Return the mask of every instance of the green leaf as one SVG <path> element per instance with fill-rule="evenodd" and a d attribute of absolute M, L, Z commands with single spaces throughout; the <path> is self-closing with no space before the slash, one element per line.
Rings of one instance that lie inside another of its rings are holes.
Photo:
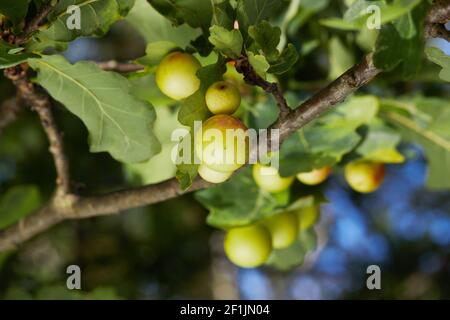
<path fill-rule="evenodd" d="M 404 15 L 400 18 L 394 21 L 394 25 L 400 36 L 405 39 L 410 39 L 414 37 L 417 33 L 417 30 L 412 17 L 411 13 L 407 13 L 409 14 Z"/>
<path fill-rule="evenodd" d="M 0 198 L 0 229 L 3 229 L 13 224 L 37 209 L 41 203 L 39 191 L 37 187 L 32 185 L 21 185 L 19 186 L 15 186 L 7 190 Z"/>
<path fill-rule="evenodd" d="M 265 57 L 262 55 L 256 55 L 249 51 L 247 53 L 249 62 L 257 74 L 261 77 L 265 79 L 266 78 L 266 74 L 270 67 L 270 65 L 267 61 Z"/>
<path fill-rule="evenodd" d="M 176 177 L 179 182 L 180 186 L 182 190 L 186 190 L 189 189 L 197 175 L 198 175 L 198 167 L 200 166 L 193 164 L 181 164 L 177 166 L 177 168 Z"/>
<path fill-rule="evenodd" d="M 126 16 L 134 5 L 136 0 L 104 0 L 100 1 L 84 0 L 67 0 L 63 1 L 59 1 L 49 16 L 49 27 L 42 26 L 29 43 L 27 43 L 27 48 L 32 51 L 42 51 L 47 48 L 53 48 L 59 51 L 65 51 L 69 42 L 81 36 L 102 36 L 108 31 L 112 24 Z M 74 23 L 74 13 L 77 11 L 66 11 L 72 5 L 78 6 L 80 10 L 80 28 L 68 28 L 68 22 Z"/>
<path fill-rule="evenodd" d="M 274 27 L 266 21 L 261 21 L 260 23 L 254 26 L 250 26 L 249 30 L 249 34 L 254 41 L 250 49 L 249 50 L 254 54 L 254 58 L 262 60 L 253 62 L 260 68 L 260 75 L 264 74 L 265 76 L 266 71 L 273 74 L 282 74 L 288 71 L 298 60 L 298 54 L 294 46 L 290 44 L 280 53 L 277 47 L 280 41 L 281 31 L 280 27 Z M 265 61 L 259 57 L 258 53 L 262 53 L 265 57 Z M 267 61 L 270 65 L 269 69 L 266 69 L 266 63 Z"/>
<path fill-rule="evenodd" d="M 329 4 L 330 0 L 302 0 L 300 4 L 303 9 L 306 9 L 318 11 L 325 9 L 328 4 Z"/>
<path fill-rule="evenodd" d="M 176 177 L 179 183 L 182 190 L 187 190 L 192 184 L 194 180 L 198 174 L 199 162 L 197 157 L 195 153 L 195 142 L 193 137 L 196 132 L 194 128 L 190 128 L 190 134 L 183 137 L 180 141 L 178 145 L 178 151 L 177 168 Z M 189 154 L 185 156 L 184 152 L 188 152 Z"/>
<path fill-rule="evenodd" d="M 390 3 L 386 5 L 381 5 L 381 16 L 382 24 L 384 24 L 395 20 L 410 12 L 414 9 L 420 4 L 421 4 L 422 0 L 395 0 Z"/>
<path fill-rule="evenodd" d="M 314 17 L 314 15 L 320 11 L 324 10 L 329 4 L 330 0 L 300 0 L 300 9 L 289 24 L 288 29 L 289 34 L 295 34 L 295 31 L 299 29 L 305 25 L 310 19 Z"/>
<path fill-rule="evenodd" d="M 391 71 L 396 67 L 401 64 L 401 73 L 403 77 L 409 77 L 417 73 L 422 59 L 422 53 L 424 45 L 423 40 L 416 37 L 412 39 L 403 39 L 393 25 L 386 25 L 381 31 L 376 46 L 376 51 L 374 55 L 374 62 L 377 68 L 387 71 Z"/>
<path fill-rule="evenodd" d="M 175 43 L 168 41 L 156 41 L 148 44 L 146 48 L 146 55 L 143 57 L 138 59 L 138 62 L 144 65 L 151 66 L 157 66 L 164 57 L 171 52 L 179 49 Z"/>
<path fill-rule="evenodd" d="M 413 107 L 409 110 L 414 114 L 408 114 L 396 112 L 388 112 L 386 118 L 399 129 L 405 141 L 416 142 L 422 146 L 428 161 L 428 173 L 427 186 L 433 189 L 450 189 L 450 128 L 448 125 L 450 122 L 450 104 L 448 100 L 433 98 L 419 98 L 413 101 Z M 418 116 L 423 113 L 426 116 Z M 428 118 L 428 121 L 423 120 Z"/>
<path fill-rule="evenodd" d="M 136 0 L 117 0 L 118 5 L 119 7 L 120 15 L 122 16 L 126 16 L 136 3 Z"/>
<path fill-rule="evenodd" d="M 157 86 L 154 73 L 146 72 L 136 72 L 128 75 L 128 79 L 131 84 L 131 89 L 130 93 L 138 99 L 146 101 L 155 106 L 155 109 L 160 107 L 165 108 L 174 104 L 174 100 L 170 98 L 161 92 Z"/>
<path fill-rule="evenodd" d="M 125 162 L 138 162 L 147 160 L 159 152 L 161 147 L 152 130 L 155 114 L 153 106 L 143 101 L 138 100 L 129 93 L 131 85 L 127 79 L 113 72 L 102 71 L 96 64 L 88 62 L 79 62 L 73 65 L 67 62 L 62 56 L 56 55 L 52 56 L 44 56 L 40 59 L 29 59 L 30 66 L 38 72 L 37 82 L 45 88 L 53 98 L 60 102 L 73 113 L 81 119 L 86 126 L 90 134 L 90 152 L 98 152 L 107 151 L 117 160 Z"/>
<path fill-rule="evenodd" d="M 404 156 L 395 149 L 401 141 L 401 136 L 397 131 L 387 125 L 377 118 L 368 126 L 368 133 L 363 142 L 358 147 L 356 151 L 362 158 L 369 160 L 386 163 L 401 163 L 405 161 Z"/>
<path fill-rule="evenodd" d="M 145 0 L 137 0 L 135 5 L 126 18 L 126 21 L 132 25 L 145 39 L 148 44 L 155 42 L 159 42 L 164 41 L 165 43 L 170 42 L 179 47 L 184 48 L 192 41 L 201 35 L 201 31 L 185 25 L 175 26 L 167 19 L 157 11 Z"/>
<path fill-rule="evenodd" d="M 415 9 L 412 14 L 412 17 L 415 24 L 415 29 L 421 31 L 416 33 L 414 37 L 408 39 L 403 37 L 392 24 L 386 25 L 381 29 L 376 45 L 376 50 L 374 56 L 374 63 L 376 67 L 382 70 L 389 71 L 399 66 L 403 78 L 410 78 L 420 71 L 422 61 L 424 44 L 423 32 L 424 18 L 428 7 L 425 3 Z"/>
<path fill-rule="evenodd" d="M 30 0 L 1 0 L 0 3 L 0 15 L 3 15 L 10 19 L 14 24 L 16 24 L 20 23 L 27 13 Z"/>
<path fill-rule="evenodd" d="M 240 26 L 240 30 L 242 31 L 247 44 L 247 32 L 250 26 L 259 24 L 258 23 L 263 20 L 266 20 L 276 12 L 283 4 L 283 0 L 237 0 L 237 18 Z"/>
<path fill-rule="evenodd" d="M 292 44 L 288 44 L 287 46 L 282 52 L 277 60 L 273 63 L 271 65 L 268 71 L 269 73 L 276 74 L 282 74 L 290 70 L 294 64 L 298 61 L 299 56 L 297 51 L 293 45 Z"/>
<path fill-rule="evenodd" d="M 361 29 L 366 26 L 367 20 L 373 13 L 367 10 L 370 5 L 377 5 L 380 9 L 380 22 L 382 26 L 397 19 L 408 13 L 421 3 L 421 0 L 395 0 L 388 4 L 381 1 L 374 1 L 358 0 L 353 2 L 353 3 L 346 12 L 343 19 L 339 18 L 329 18 L 320 20 L 321 24 L 328 27 L 344 30 L 352 30 L 356 31 Z"/>
<path fill-rule="evenodd" d="M 280 54 L 277 48 L 280 41 L 281 31 L 280 27 L 273 27 L 268 21 L 262 21 L 255 26 L 250 26 L 248 31 L 249 35 L 253 38 L 254 42 L 258 47 L 258 49 L 262 51 L 269 62 L 273 62 L 277 60 Z"/>
<path fill-rule="evenodd" d="M 362 27 L 361 23 L 351 22 L 343 20 L 345 19 L 337 18 L 328 18 L 326 19 L 322 19 L 319 21 L 321 25 L 331 28 L 343 30 L 348 31 L 353 31 L 360 30 Z"/>
<path fill-rule="evenodd" d="M 303 264 L 306 255 L 317 247 L 317 235 L 313 229 L 309 229 L 305 231 L 300 233 L 296 242 L 287 248 L 283 249 L 273 250 L 266 264 L 272 267 L 281 271 L 288 271 Z"/>
<path fill-rule="evenodd" d="M 206 105 L 205 96 L 206 90 L 215 82 L 222 80 L 222 77 L 226 70 L 225 62 L 220 57 L 216 63 L 200 68 L 197 75 L 201 82 L 200 89 L 192 95 L 184 100 L 178 115 L 179 122 L 184 125 L 192 128 L 194 124 L 194 121 L 206 120 L 211 114 Z"/>
<path fill-rule="evenodd" d="M 442 67 L 442 69 L 439 74 L 440 78 L 445 81 L 450 82 L 450 56 L 446 54 L 441 50 L 438 48 L 430 47 L 425 48 L 425 52 L 429 60 L 438 65 Z"/>
<path fill-rule="evenodd" d="M 363 27 L 358 33 L 356 38 L 356 42 L 362 50 L 363 49 L 365 53 L 372 52 L 376 49 L 375 48 L 376 42 L 379 34 L 379 30 L 375 29 L 370 29 L 366 27 Z"/>
<path fill-rule="evenodd" d="M 195 194 L 195 198 L 210 210 L 207 220 L 207 223 L 213 226 L 221 228 L 228 228 L 246 225 L 257 221 L 274 214 L 276 209 L 284 207 L 289 203 L 289 190 L 278 194 L 271 194 L 261 190 L 256 184 L 253 179 L 250 166 L 248 167 L 236 174 L 228 181 L 215 187 L 200 191 Z"/>
<path fill-rule="evenodd" d="M 210 32 L 209 41 L 214 45 L 215 49 L 227 57 L 232 58 L 238 58 L 241 54 L 243 43 L 243 39 L 241 34 L 239 30 L 233 29 L 231 31 L 217 25 L 213 25 L 209 30 Z"/>
<path fill-rule="evenodd" d="M 205 31 L 207 31 L 212 22 L 212 9 L 211 0 L 176 0 L 178 1 L 170 0 L 147 0 L 151 5 L 166 18 L 176 25 L 180 25 L 186 23 L 194 28 L 200 27 Z"/>
<path fill-rule="evenodd" d="M 236 18 L 236 14 L 234 9 L 231 5 L 229 0 L 211 0 L 212 2 L 212 24 L 221 26 L 227 29 L 233 28 L 234 22 Z"/>
<path fill-rule="evenodd" d="M 268 128 L 271 124 L 275 122 L 278 117 L 279 110 L 275 102 L 270 98 L 266 98 L 256 102 L 249 105 L 245 104 L 245 99 L 243 102 L 243 106 L 247 114 L 243 118 L 247 120 L 246 123 L 247 127 L 257 129 L 264 129 Z"/>
<path fill-rule="evenodd" d="M 177 143 L 176 141 L 172 141 L 171 137 L 174 130 L 182 127 L 177 119 L 177 113 L 173 111 L 165 105 L 155 107 L 157 117 L 154 126 L 154 131 L 157 138 L 160 142 L 162 147 L 161 152 L 146 162 L 125 164 L 125 170 L 132 181 L 138 180 L 138 185 L 145 185 L 157 183 L 175 177 L 176 167 L 172 158 L 172 150 L 176 147 Z"/>
<path fill-rule="evenodd" d="M 199 121 L 207 119 L 211 114 L 206 105 L 205 96 L 204 91 L 200 89 L 198 91 L 183 101 L 178 116 L 179 122 L 186 126 L 192 127 L 195 121 Z"/>
<path fill-rule="evenodd" d="M 29 58 L 35 56 L 35 55 L 28 53 L 22 52 L 23 48 L 19 48 L 11 45 L 0 39 L 0 69 L 8 68 L 24 62 Z"/>
<path fill-rule="evenodd" d="M 333 37 L 329 43 L 330 70 L 329 78 L 332 80 L 336 79 L 353 66 L 355 62 L 355 59 L 352 52 L 346 48 L 338 37 Z"/>
<path fill-rule="evenodd" d="M 351 98 L 331 111 L 320 117 L 292 136 L 282 145 L 280 155 L 280 173 L 284 176 L 291 176 L 300 172 L 304 172 L 321 167 L 338 163 L 342 157 L 356 147 L 361 140 L 361 136 L 356 131 L 360 126 L 369 124 L 375 117 L 378 111 L 379 106 L 379 102 L 377 98 L 373 96 L 356 96 Z"/>
<path fill-rule="evenodd" d="M 50 17 L 51 23 L 50 27 L 37 33 L 36 39 L 48 39 L 59 42 L 69 42 L 80 36 L 102 36 L 107 32 L 112 24 L 122 18 L 121 14 L 126 10 L 129 5 L 122 1 L 120 7 L 117 0 L 104 0 L 100 1 L 84 0 L 67 0 L 65 1 L 59 1 Z M 80 12 L 80 29 L 75 28 L 71 30 L 68 26 L 67 22 L 71 19 L 73 12 L 67 12 L 67 8 L 72 5 L 79 6 Z"/>
<path fill-rule="evenodd" d="M 370 1 L 362 0 L 357 0 L 352 3 L 344 14 L 344 20 L 347 21 L 352 21 L 357 19 L 363 16 L 367 15 L 367 7 L 370 6 L 371 2 Z M 381 2 L 376 1 L 379 6 Z M 375 1 L 371 3 L 373 4 Z"/>

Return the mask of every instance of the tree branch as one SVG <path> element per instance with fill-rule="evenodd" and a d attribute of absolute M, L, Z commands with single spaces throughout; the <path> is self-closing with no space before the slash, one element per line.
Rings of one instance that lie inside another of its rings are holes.
<path fill-rule="evenodd" d="M 17 88 L 18 94 L 25 103 L 38 113 L 43 127 L 49 140 L 50 145 L 49 149 L 53 157 L 57 173 L 57 181 L 56 198 L 70 194 L 70 182 L 69 163 L 64 151 L 64 146 L 62 136 L 57 127 L 51 108 L 50 100 L 47 94 L 37 92 L 35 87 L 27 78 L 26 71 L 20 67 L 16 67 L 5 69 L 5 76 L 11 80 Z"/>
<path fill-rule="evenodd" d="M 132 189 L 115 192 L 108 194 L 97 196 L 81 198 L 72 198 L 73 201 L 64 206 L 56 205 L 52 202 L 14 225 L 0 232 L 0 252 L 6 250 L 13 249 L 34 236 L 43 232 L 55 225 L 65 220 L 72 219 L 79 219 L 114 214 L 127 209 L 156 203 L 180 196 L 186 192 L 181 190 L 177 179 L 171 179 L 161 183 Z M 188 192 L 206 188 L 212 185 L 200 179 L 196 179 L 192 185 Z"/>
<path fill-rule="evenodd" d="M 15 44 L 20 45 L 26 43 L 34 32 L 38 29 L 41 24 L 42 24 L 53 9 L 54 8 L 51 3 L 47 4 L 44 4 L 42 7 L 40 11 L 32 20 L 27 23 L 24 29 L 15 39 Z"/>
<path fill-rule="evenodd" d="M 346 99 L 350 95 L 369 82 L 378 75 L 382 71 L 375 67 L 372 59 L 373 55 L 369 54 L 363 58 L 361 62 L 350 69 L 328 86 L 317 93 L 311 98 L 306 101 L 293 111 L 284 119 L 278 119 L 276 123 L 271 128 L 280 130 L 280 141 L 282 142 L 288 137 L 317 117 Z"/>
<path fill-rule="evenodd" d="M 144 68 L 142 65 L 130 63 L 121 63 L 114 60 L 109 60 L 111 61 L 101 62 L 97 62 L 97 65 L 102 69 L 106 71 L 113 71 L 121 73 L 129 73 L 143 70 Z"/>
<path fill-rule="evenodd" d="M 446 40 L 450 42 L 450 32 L 445 28 L 445 24 L 450 20 L 450 0 L 435 0 L 433 5 L 428 14 L 425 23 L 425 35 L 429 38 L 441 38 Z"/>
<path fill-rule="evenodd" d="M 444 24 L 445 24 L 449 21 L 450 13 L 450 1 L 448 0 L 435 0 L 427 15 L 426 21 L 429 23 Z"/>

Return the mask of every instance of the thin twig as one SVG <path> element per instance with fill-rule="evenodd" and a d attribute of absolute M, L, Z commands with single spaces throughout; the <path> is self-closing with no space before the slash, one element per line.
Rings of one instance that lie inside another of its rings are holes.
<path fill-rule="evenodd" d="M 354 66 L 326 87 L 317 93 L 299 106 L 284 119 L 279 119 L 271 128 L 280 130 L 280 141 L 282 142 L 288 137 L 317 117 L 345 100 L 349 96 L 376 77 L 381 71 L 374 66 L 372 53 L 362 58 L 361 62 Z"/>
<path fill-rule="evenodd" d="M 444 25 L 438 24 L 427 24 L 425 28 L 425 34 L 426 34 L 428 38 L 441 38 L 449 42 L 450 42 L 450 31 L 446 29 Z"/>
<path fill-rule="evenodd" d="M 248 58 L 244 54 L 241 58 L 236 60 L 236 64 L 235 66 L 236 70 L 244 75 L 244 79 L 248 84 L 261 87 L 265 92 L 272 95 L 276 101 L 279 108 L 280 114 L 280 118 L 283 119 L 289 115 L 290 109 L 286 100 L 278 84 L 269 82 L 259 76 L 249 62 Z"/>
<path fill-rule="evenodd" d="M 426 37 L 431 38 L 441 38 L 446 40 L 450 42 L 450 32 L 446 29 L 445 25 L 450 19 L 450 0 L 435 0 L 433 5 L 428 14 L 425 23 L 425 33 Z"/>
<path fill-rule="evenodd" d="M 97 62 L 97 65 L 102 69 L 106 71 L 115 71 L 121 73 L 129 73 L 144 70 L 144 68 L 142 65 L 131 63 L 124 63 L 118 62 L 114 60 L 109 60 L 111 61 L 101 62 Z"/>
<path fill-rule="evenodd" d="M 27 78 L 26 71 L 20 67 L 13 67 L 5 70 L 5 76 L 12 81 L 18 90 L 18 94 L 25 103 L 38 113 L 43 127 L 49 140 L 50 146 L 50 151 L 53 156 L 57 173 L 57 196 L 62 196 L 70 194 L 70 184 L 69 163 L 64 151 L 64 146 L 62 136 L 57 127 L 51 108 L 51 104 L 48 95 L 37 91 L 35 87 Z"/>
<path fill-rule="evenodd" d="M 24 29 L 15 39 L 15 44 L 20 45 L 26 42 L 27 42 L 34 32 L 38 30 L 39 26 L 45 21 L 47 17 L 53 9 L 54 8 L 51 3 L 47 4 L 44 4 L 42 7 L 40 11 L 32 20 L 27 23 Z"/>

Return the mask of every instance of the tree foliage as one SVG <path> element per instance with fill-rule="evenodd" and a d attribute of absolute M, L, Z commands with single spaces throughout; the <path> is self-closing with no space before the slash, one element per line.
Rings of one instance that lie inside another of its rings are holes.
<path fill-rule="evenodd" d="M 439 189 L 450 189 L 450 107 L 448 99 L 439 97 L 442 86 L 450 80 L 449 57 L 440 48 L 426 47 L 425 36 L 426 15 L 432 5 L 429 0 L 332 1 L 324 0 L 293 2 L 282 0 L 144 0 L 64 1 L 17 0 L 0 2 L 2 32 L 8 31 L 13 37 L 0 39 L 0 68 L 9 70 L 27 65 L 34 71 L 34 83 L 44 88 L 51 97 L 80 119 L 89 134 L 88 144 L 91 152 L 107 152 L 116 160 L 123 163 L 126 172 L 144 179 L 148 183 L 160 182 L 149 172 L 164 171 L 177 178 L 185 191 L 195 180 L 198 168 L 194 165 L 181 164 L 176 168 L 168 160 L 173 144 L 159 132 L 165 126 L 174 129 L 184 127 L 193 130 L 194 121 L 205 120 L 210 116 L 204 97 L 208 87 L 231 72 L 245 95 L 237 115 L 251 128 L 266 128 L 278 119 L 277 105 L 269 93 L 243 82 L 238 64 L 245 60 L 255 72 L 259 80 L 279 83 L 292 110 L 312 95 L 311 85 L 335 80 L 365 54 L 373 52 L 374 66 L 385 73 L 380 79 L 305 126 L 287 139 L 280 149 L 280 174 L 285 177 L 327 166 L 334 166 L 337 170 L 351 160 L 359 159 L 398 164 L 408 160 L 408 154 L 401 154 L 401 143 L 415 143 L 423 147 L 428 163 L 428 187 Z M 223 184 L 198 192 L 194 197 L 210 211 L 207 221 L 212 226 L 225 229 L 250 224 L 308 201 L 319 203 L 323 197 L 317 188 L 303 188 L 300 193 L 287 190 L 275 195 L 260 190 L 253 180 L 248 167 Z M 96 63 L 88 61 L 71 63 L 58 53 L 79 37 L 103 37 L 118 20 L 126 20 L 146 41 L 146 53 L 132 61 L 141 70 L 125 74 L 102 70 Z M 203 65 L 197 74 L 201 84 L 197 92 L 179 102 L 163 97 L 154 86 L 154 76 L 157 65 L 166 54 L 177 50 L 194 54 Z M 35 209 L 40 202 L 39 193 L 35 186 L 16 186 L 4 192 L 0 199 L 0 229 L 5 228 Z M 315 248 L 315 235 L 312 229 L 304 233 L 292 247 L 273 254 L 268 264 L 286 270 L 301 263 L 306 253 Z M 412 91 L 400 96 L 394 85 L 432 81 L 432 89 L 426 91 Z M 81 16 L 81 29 L 71 30 L 66 23 L 71 5 L 78 5 Z M 368 28 L 368 19 L 374 18 L 367 8 L 374 5 L 380 7 L 380 29 Z M 51 9 L 35 30 L 27 30 L 33 15 L 37 15 L 49 5 Z M 305 25 L 309 26 L 304 38 L 298 39 L 296 35 Z M 155 107 L 168 109 L 176 111 L 155 111 Z"/>

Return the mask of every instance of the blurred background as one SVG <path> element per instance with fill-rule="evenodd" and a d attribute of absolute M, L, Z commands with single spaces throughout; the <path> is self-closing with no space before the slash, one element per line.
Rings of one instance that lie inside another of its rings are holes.
<path fill-rule="evenodd" d="M 450 192 L 433 192 L 425 189 L 426 163 L 420 148 L 414 145 L 402 145 L 401 150 L 408 158 L 406 164 L 388 166 L 385 182 L 377 192 L 362 196 L 350 190 L 338 170 L 322 187 L 329 202 L 323 205 L 320 222 L 316 227 L 318 248 L 306 256 L 303 266 L 288 272 L 280 272 L 267 267 L 256 269 L 239 269 L 228 262 L 222 248 L 223 233 L 206 225 L 205 220 L 208 212 L 190 195 L 148 207 L 141 208 L 113 216 L 66 222 L 28 242 L 17 251 L 0 255 L 0 299 L 287 299 L 450 299 Z M 17 184 L 35 189 L 34 203 L 43 203 L 53 192 L 55 175 L 51 157 L 47 150 L 47 142 L 36 115 L 28 110 L 0 136 L 0 193 Z M 79 192 L 89 194 L 106 192 L 133 185 L 163 180 L 173 175 L 173 168 L 125 166 L 112 159 L 108 154 L 89 154 L 86 130 L 78 119 L 60 106 L 56 106 L 56 115 L 64 135 L 74 181 L 80 182 L 77 186 Z M 87 60 L 104 61 L 112 59 L 123 61 L 143 56 L 146 42 L 126 20 L 114 26 L 105 38 L 97 39 L 77 39 L 64 54 L 70 61 Z M 284 84 L 308 96 L 323 84 L 328 72 L 327 49 L 318 45 L 303 57 L 295 74 L 295 83 Z M 425 92 L 448 98 L 450 87 L 430 81 L 419 83 L 406 83 L 399 81 L 389 84 L 391 93 Z M 312 38 L 317 31 L 299 18 L 291 23 L 291 40 L 301 49 L 308 49 L 300 39 Z M 66 267 L 72 264 L 80 265 L 82 272 L 82 290 L 69 291 L 66 287 Z M 382 290 L 368 290 L 366 286 L 366 268 L 373 264 L 381 266 Z M 156 110 L 176 122 L 176 110 L 165 107 L 163 98 L 151 94 Z M 155 90 L 151 82 L 145 79 L 136 79 L 137 93 L 144 97 Z M 14 89 L 1 75 L 0 82 L 0 98 L 3 100 L 14 95 Z M 449 54 L 448 43 L 435 40 Z M 162 163 L 163 155 L 154 162 Z M 166 124 L 156 123 L 163 129 Z"/>

